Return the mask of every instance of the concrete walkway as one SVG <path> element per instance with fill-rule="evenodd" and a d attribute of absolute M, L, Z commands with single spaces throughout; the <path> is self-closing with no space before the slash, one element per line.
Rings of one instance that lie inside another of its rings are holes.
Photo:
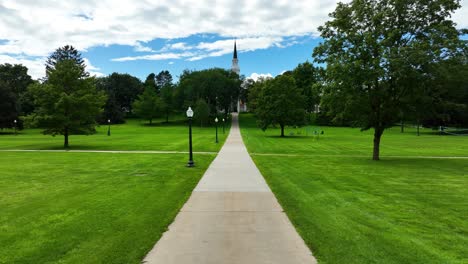
<path fill-rule="evenodd" d="M 243 143 L 238 126 L 237 114 L 233 114 L 233 122 L 230 134 L 218 155 L 206 172 L 189 199 L 167 231 L 143 260 L 143 263 L 172 264 L 220 264 L 224 263 L 235 264 L 277 264 L 316 263 L 315 259 L 290 222 L 249 155 Z"/>

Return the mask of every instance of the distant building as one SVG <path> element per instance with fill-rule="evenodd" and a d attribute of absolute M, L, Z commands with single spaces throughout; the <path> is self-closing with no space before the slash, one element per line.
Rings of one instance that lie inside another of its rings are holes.
<path fill-rule="evenodd" d="M 234 47 L 234 51 L 233 55 L 231 71 L 237 73 L 240 77 L 240 68 L 238 63 L 239 63 L 237 52 L 237 47 L 236 42 L 235 40 Z M 237 105 L 237 112 L 245 112 L 247 111 L 247 107 L 246 103 L 239 99 Z M 243 88 L 244 87 L 240 88 L 243 89 Z"/>

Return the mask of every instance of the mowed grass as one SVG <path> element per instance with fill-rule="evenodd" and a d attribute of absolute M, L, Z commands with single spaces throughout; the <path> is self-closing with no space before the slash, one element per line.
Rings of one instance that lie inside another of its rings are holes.
<path fill-rule="evenodd" d="M 264 133 L 255 126 L 255 121 L 251 115 L 241 115 L 240 119 L 243 138 L 257 165 L 296 228 L 320 263 L 468 263 L 468 166 L 468 158 L 431 158 L 435 156 L 467 156 L 468 137 L 439 136 L 426 133 L 418 137 L 412 133 L 401 134 L 397 128 L 385 132 L 382 139 L 382 160 L 377 162 L 371 160 L 372 134 L 349 128 L 323 128 L 325 134 L 319 138 L 303 136 L 278 139 L 279 129 L 271 129 Z M 293 154 L 297 156 L 260 155 L 264 153 Z"/>
<path fill-rule="evenodd" d="M 39 152 L 0 152 L 0 263 L 139 263 L 168 227 L 213 159 L 215 154 L 194 155 L 196 168 L 187 168 L 188 154 L 86 153 L 64 152 L 51 153 Z M 152 126 L 141 120 L 129 120 L 124 125 L 111 125 L 111 136 L 107 136 L 107 126 L 98 127 L 98 133 L 93 135 L 74 135 L 70 137 L 70 150 L 133 150 L 188 151 L 188 128 L 186 118 L 177 117 L 167 124 L 158 119 Z M 63 136 L 42 135 L 40 129 L 25 129 L 15 136 L 7 130 L 0 134 L 0 150 L 51 150 L 63 148 Z M 193 125 L 193 151 L 218 152 L 225 140 L 231 125 L 226 125 L 226 133 L 222 134 L 222 125 L 219 129 L 219 143 L 215 144 L 215 127 L 201 127 Z"/>
<path fill-rule="evenodd" d="M 279 137 L 280 133 L 280 129 L 268 128 L 265 132 L 258 128 L 255 120 L 251 114 L 242 114 L 240 118 L 243 130 L 242 131 L 244 141 L 250 153 L 273 153 L 292 154 L 315 155 L 342 155 L 365 156 L 372 157 L 373 141 L 373 130 L 362 131 L 358 128 L 331 127 L 311 126 L 308 133 L 306 128 L 286 128 L 285 133 L 287 136 L 284 138 Z M 400 133 L 400 127 L 394 127 L 384 132 L 381 141 L 381 157 L 390 156 L 468 156 L 468 136 L 441 136 L 432 130 L 426 128 L 421 130 L 421 135 L 417 136 L 415 128 L 405 128 L 405 133 Z M 322 131 L 323 129 L 324 134 L 314 135 L 314 131 Z"/>
<path fill-rule="evenodd" d="M 0 263 L 140 263 L 144 256 L 153 246 L 175 217 L 215 155 L 195 155 L 196 168 L 186 168 L 187 155 L 179 154 L 129 154 L 97 153 L 34 153 L 0 152 Z"/>
<path fill-rule="evenodd" d="M 103 125 L 97 128 L 97 133 L 92 135 L 73 135 L 69 137 L 70 149 L 85 150 L 143 150 L 178 151 L 188 151 L 188 124 L 186 118 L 180 116 L 176 116 L 168 123 L 164 123 L 162 119 L 156 120 L 151 127 L 146 120 L 129 119 L 125 124 L 111 125 L 111 136 L 107 136 L 108 125 Z M 42 149 L 63 149 L 63 145 L 64 137 L 60 135 L 53 137 L 49 135 L 43 135 L 41 129 L 27 129 L 20 131 L 15 137 L 12 130 L 4 130 L 9 133 L 0 134 L 0 149 L 29 149 L 33 150 Z M 230 120 L 226 122 L 226 132 L 222 134 L 222 122 L 218 128 L 219 144 L 215 144 L 215 127 L 201 127 L 195 123 L 193 126 L 193 151 L 210 152 L 215 152 L 219 150 L 229 132 Z"/>

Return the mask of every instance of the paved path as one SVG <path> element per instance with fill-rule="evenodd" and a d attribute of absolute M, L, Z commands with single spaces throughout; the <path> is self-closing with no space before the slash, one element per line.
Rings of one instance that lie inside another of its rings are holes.
<path fill-rule="evenodd" d="M 233 114 L 233 123 L 230 134 L 218 155 L 206 172 L 189 199 L 167 231 L 143 260 L 144 263 L 169 264 L 221 264 L 225 263 L 234 264 L 283 264 L 316 263 L 315 259 L 290 222 L 260 173 L 248 154 L 241 137 L 238 125 L 237 115 Z"/>

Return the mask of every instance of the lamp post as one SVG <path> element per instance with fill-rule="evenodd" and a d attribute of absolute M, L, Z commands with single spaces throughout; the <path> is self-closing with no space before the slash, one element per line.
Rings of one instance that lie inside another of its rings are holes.
<path fill-rule="evenodd" d="M 218 124 L 218 119 L 216 116 L 215 120 L 216 134 L 216 143 L 218 143 L 218 129 L 217 122 Z"/>
<path fill-rule="evenodd" d="M 111 135 L 110 126 L 111 120 L 110 119 L 106 120 L 108 121 L 108 130 L 107 135 L 110 136 Z"/>
<path fill-rule="evenodd" d="M 189 160 L 187 164 L 187 167 L 194 167 L 193 155 L 192 148 L 192 118 L 194 113 L 190 106 L 186 112 L 189 122 Z"/>
<path fill-rule="evenodd" d="M 225 134 L 225 119 L 224 118 L 222 119 L 223 123 L 223 134 Z"/>
<path fill-rule="evenodd" d="M 14 133 L 16 137 L 17 134 L 17 121 L 15 118 L 14 123 Z"/>

